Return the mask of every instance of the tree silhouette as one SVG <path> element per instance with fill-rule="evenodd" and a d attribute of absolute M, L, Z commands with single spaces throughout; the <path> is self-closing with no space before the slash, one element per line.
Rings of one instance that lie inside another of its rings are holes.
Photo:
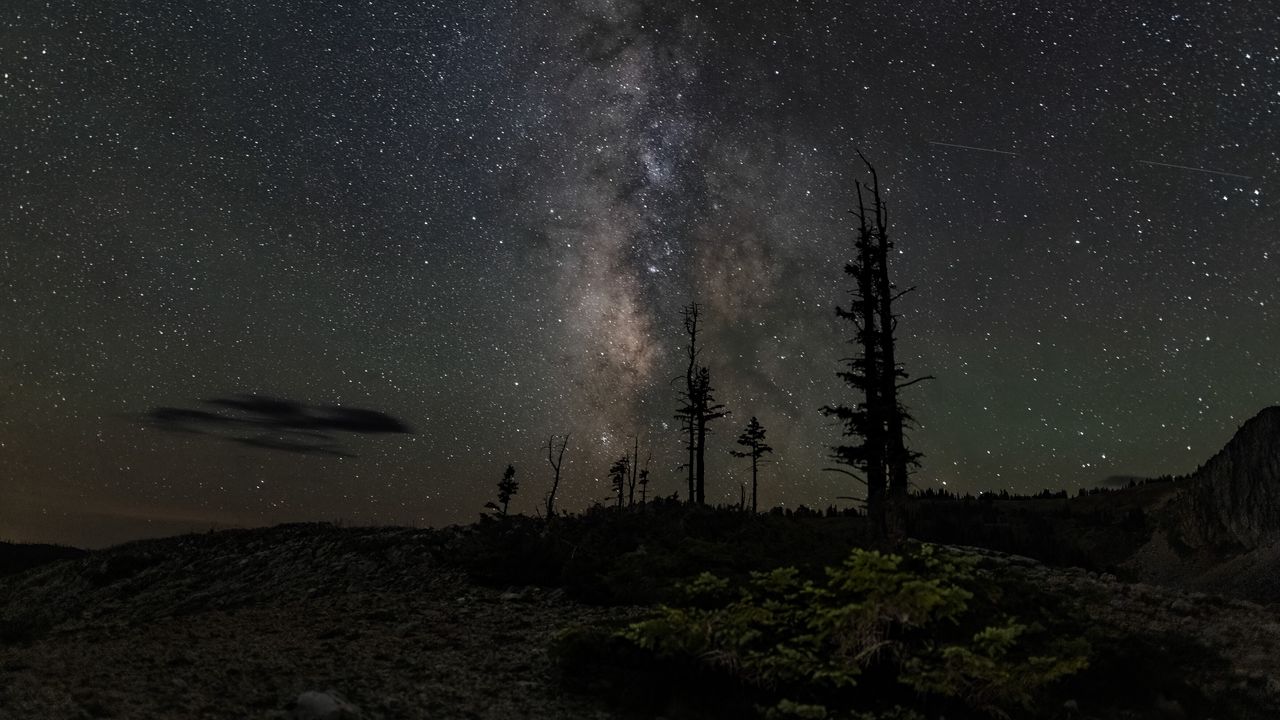
<path fill-rule="evenodd" d="M 858 349 L 854 356 L 840 360 L 846 367 L 836 374 L 861 396 L 859 404 L 826 406 L 821 411 L 843 423 L 843 437 L 858 438 L 856 443 L 833 446 L 830 458 L 852 470 L 830 468 L 850 475 L 866 485 L 866 506 L 875 538 L 897 542 L 905 535 L 905 507 L 909 484 L 909 467 L 918 464 L 919 453 L 907 449 L 904 434 L 912 419 L 898 398 L 900 389 L 929 377 L 906 381 L 907 374 L 897 361 L 895 352 L 897 320 L 892 303 L 915 288 L 898 292 L 889 277 L 888 258 L 894 245 L 888 238 L 887 207 L 881 195 L 876 169 L 859 153 L 873 180 L 870 186 L 856 181 L 858 225 L 854 260 L 845 265 L 845 272 L 854 278 L 850 307 L 836 307 L 837 316 L 851 322 L 856 330 L 850 342 Z M 866 206 L 864 190 L 870 195 L 871 207 Z"/>
<path fill-rule="evenodd" d="M 558 448 L 555 447 L 556 436 L 550 436 L 546 445 L 547 455 L 547 460 L 553 470 L 553 483 L 545 501 L 546 518 L 551 519 L 555 514 L 555 499 L 561 477 L 561 469 L 563 462 L 563 456 L 569 440 L 569 434 L 566 434 L 560 442 Z"/>
<path fill-rule="evenodd" d="M 613 463 L 609 470 L 609 475 L 612 487 L 616 495 L 617 510 L 622 511 L 624 495 L 630 470 L 630 456 L 624 455 Z"/>
<path fill-rule="evenodd" d="M 651 456 L 646 461 L 646 467 L 640 471 L 638 478 L 638 483 L 640 487 L 641 501 L 642 508 L 647 504 L 647 489 L 649 482 L 649 471 L 647 466 Z"/>
<path fill-rule="evenodd" d="M 705 504 L 705 460 L 706 438 L 710 431 L 708 425 L 711 421 L 725 417 L 730 413 L 722 405 L 717 403 L 714 397 L 714 389 L 711 385 L 709 368 L 703 366 L 698 369 L 697 378 L 695 382 L 694 415 L 697 430 L 695 500 L 697 504 Z"/>
<path fill-rule="evenodd" d="M 743 451 L 729 450 L 730 454 L 736 457 L 750 457 L 752 469 L 751 498 L 751 511 L 754 515 L 757 511 L 758 471 L 758 465 L 763 462 L 762 456 L 767 453 L 772 453 L 773 449 L 765 442 L 766 430 L 753 415 L 749 422 L 738 438 L 737 443 L 748 449 Z"/>
<path fill-rule="evenodd" d="M 836 307 L 836 316 L 851 322 L 855 328 L 854 335 L 849 341 L 857 349 L 853 356 L 840 359 L 845 368 L 836 374 L 861 396 L 861 402 L 853 405 L 829 405 L 822 408 L 823 415 L 836 418 L 843 424 L 842 436 L 849 438 L 859 438 L 861 442 L 833 446 L 830 458 L 852 470 L 833 469 L 848 474 L 864 483 L 866 488 L 865 501 L 874 537 L 885 537 L 885 515 L 884 500 L 887 474 L 884 462 L 883 415 L 880 405 L 881 384 L 877 375 L 880 368 L 877 351 L 878 325 L 873 239 L 862 204 L 859 184 L 859 225 L 854 245 L 856 258 L 845 265 L 844 272 L 854 278 L 850 307 Z"/>
<path fill-rule="evenodd" d="M 508 514 L 508 506 L 511 499 L 518 491 L 519 484 L 515 477 L 515 469 L 513 465 L 508 465 L 505 471 L 502 479 L 498 484 L 498 504 L 491 501 L 486 503 L 486 507 L 494 510 L 504 517 Z"/>
<path fill-rule="evenodd" d="M 641 501 L 642 506 L 647 498 L 647 487 L 649 475 L 648 467 L 652 460 L 652 446 L 650 446 L 647 458 L 642 465 L 640 459 L 640 448 L 638 434 L 634 439 L 633 449 L 629 454 L 629 466 L 627 478 L 627 507 L 633 507 L 636 503 L 636 488 L 640 487 Z"/>
<path fill-rule="evenodd" d="M 635 492 L 638 480 L 639 464 L 639 449 L 638 434 L 634 438 L 634 447 L 631 459 L 627 481 L 628 485 L 628 495 L 627 506 L 632 507 L 635 503 Z"/>
<path fill-rule="evenodd" d="M 705 459 L 706 437 L 710 432 L 708 424 L 729 414 L 727 410 L 715 401 L 709 368 L 699 363 L 701 349 L 698 345 L 700 306 L 695 302 L 683 307 L 682 312 L 683 325 L 689 340 L 686 353 L 687 361 L 684 389 L 679 393 L 680 402 L 675 417 L 681 421 L 681 429 L 686 435 L 686 445 L 688 452 L 688 498 L 691 503 L 705 504 Z"/>
<path fill-rule="evenodd" d="M 681 404 L 677 410 L 675 418 L 681 421 L 681 429 L 686 433 L 686 446 L 688 454 L 687 468 L 688 474 L 687 498 L 690 503 L 695 502 L 696 466 L 697 447 L 696 388 L 699 368 L 698 359 L 701 351 L 697 344 L 699 331 L 700 306 L 694 301 L 681 309 L 683 325 L 688 338 L 686 349 L 687 362 L 684 389 L 681 393 Z"/>

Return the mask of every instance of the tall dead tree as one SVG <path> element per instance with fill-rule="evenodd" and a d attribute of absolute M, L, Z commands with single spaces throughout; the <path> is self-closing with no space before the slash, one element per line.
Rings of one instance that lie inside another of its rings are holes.
<path fill-rule="evenodd" d="M 854 325 L 854 335 L 847 341 L 855 347 L 853 355 L 841 359 L 844 368 L 836 374 L 861 397 L 852 405 L 829 405 L 822 408 L 823 415 L 837 419 L 842 425 L 842 437 L 854 439 L 853 443 L 833 446 L 829 457 L 844 468 L 828 468 L 849 475 L 864 484 L 866 508 L 873 538 L 886 538 L 885 503 L 887 480 L 885 461 L 883 414 L 880 401 L 882 386 L 878 376 L 878 305 L 875 292 L 876 286 L 873 239 L 858 183 L 859 209 L 851 212 L 858 218 L 853 260 L 845 264 L 844 271 L 855 280 L 848 308 L 836 306 L 836 315 Z"/>
<path fill-rule="evenodd" d="M 637 483 L 639 468 L 639 453 L 638 434 L 634 439 L 634 448 L 631 457 L 628 481 L 628 497 L 627 506 L 632 507 L 635 503 L 635 492 Z"/>
<path fill-rule="evenodd" d="M 680 394 L 681 403 L 675 416 L 682 424 L 681 429 L 687 434 L 688 464 L 689 474 L 688 495 L 690 503 L 705 504 L 705 459 L 706 437 L 711 432 L 708 424 L 729 414 L 723 405 L 716 402 L 711 381 L 710 369 L 698 362 L 701 351 L 697 344 L 700 309 L 695 302 L 682 309 L 685 330 L 689 338 L 684 390 Z"/>
<path fill-rule="evenodd" d="M 877 312 L 881 397 L 885 431 L 885 460 L 887 468 L 887 496 L 886 521 L 889 538 L 896 541 L 905 536 L 905 506 L 909 492 L 909 469 L 918 464 L 921 453 L 910 450 L 906 445 L 905 434 L 913 419 L 899 399 L 899 390 L 917 382 L 933 378 L 926 376 L 909 381 L 907 372 L 896 360 L 896 333 L 899 317 L 893 313 L 893 303 L 916 288 L 912 287 L 899 291 L 889 276 L 889 258 L 895 245 L 888 237 L 887 207 L 882 198 L 876 170 L 861 152 L 857 153 L 873 179 L 870 188 L 873 219 L 873 235 Z M 862 187 L 859 191 L 860 213 L 865 217 L 866 213 L 862 209 Z"/>
<path fill-rule="evenodd" d="M 857 182 L 858 209 L 852 212 L 858 219 L 855 259 L 845 266 L 845 272 L 855 279 L 849 309 L 837 307 L 836 315 L 851 322 L 856 330 L 850 341 L 856 348 L 855 356 L 841 359 L 845 366 L 837 375 L 862 397 L 855 405 L 824 406 L 823 413 L 842 422 L 844 437 L 858 439 L 854 444 L 833 446 L 831 458 L 851 469 L 832 468 L 861 480 L 866 486 L 866 507 L 875 539 L 897 542 L 905 535 L 905 505 L 909 483 L 909 467 L 916 464 L 920 455 L 906 448 L 904 431 L 911 418 L 897 396 L 902 388 L 929 377 L 906 381 L 907 375 L 897 361 L 895 349 L 898 318 L 893 312 L 893 302 L 914 288 L 898 292 L 889 277 L 889 258 L 893 245 L 888 236 L 887 207 L 882 197 L 875 168 L 858 152 L 873 178 L 870 186 Z M 864 193 L 871 195 L 869 209 Z"/>
<path fill-rule="evenodd" d="M 706 450 L 706 439 L 710 432 L 709 422 L 726 417 L 729 413 L 722 404 L 715 402 L 714 389 L 711 384 L 709 367 L 701 366 L 695 384 L 696 394 L 695 405 L 697 432 L 695 502 L 700 505 L 705 504 Z"/>
<path fill-rule="evenodd" d="M 563 462 L 563 456 L 569 440 L 569 434 L 566 434 L 560 442 L 556 449 L 556 436 L 550 436 L 546 445 L 547 455 L 547 460 L 553 470 L 553 483 L 545 501 L 546 517 L 549 519 L 555 516 L 555 500 L 561 477 L 561 469 Z"/>
<path fill-rule="evenodd" d="M 647 489 L 649 482 L 649 466 L 652 460 L 652 445 L 647 456 L 643 467 L 639 473 L 637 482 L 640 487 L 641 499 L 641 504 L 642 508 L 647 504 Z"/>
<path fill-rule="evenodd" d="M 688 340 L 686 348 L 686 370 L 684 378 L 684 389 L 681 395 L 682 403 L 677 411 L 676 418 L 681 421 L 683 430 L 686 434 L 688 482 L 687 487 L 687 498 L 690 503 L 695 502 L 695 486 L 696 478 L 695 465 L 697 450 L 696 385 L 699 365 L 698 360 L 701 351 L 698 345 L 700 306 L 694 301 L 681 309 L 683 324 Z"/>

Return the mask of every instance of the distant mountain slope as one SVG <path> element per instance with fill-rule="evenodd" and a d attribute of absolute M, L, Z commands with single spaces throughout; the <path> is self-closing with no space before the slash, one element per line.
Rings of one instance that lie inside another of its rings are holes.
<path fill-rule="evenodd" d="M 1148 541 L 1120 565 L 1123 572 L 1146 581 L 1237 596 L 1264 603 L 1280 603 L 1280 407 L 1268 407 L 1243 424 L 1223 448 L 1195 472 L 1170 484 L 1174 490 L 1145 508 L 1151 533 Z"/>
<path fill-rule="evenodd" d="M 1243 424 L 1227 444 L 1197 471 L 1180 482 L 1184 490 L 1166 507 L 1174 536 L 1170 539 L 1192 548 L 1235 548 L 1250 550 L 1280 542 L 1280 407 L 1268 407 Z"/>
<path fill-rule="evenodd" d="M 1124 578 L 1240 597 L 1262 603 L 1280 603 L 1280 407 L 1268 407 L 1241 425 L 1226 445 L 1195 472 L 1180 478 L 1111 477 L 1103 484 L 1121 487 L 1115 490 L 1068 496 L 1001 498 L 989 494 L 976 498 L 918 498 L 910 507 L 910 525 L 913 536 L 935 542 L 973 545 L 1032 557 L 1057 565 L 1071 565 L 1115 573 Z"/>

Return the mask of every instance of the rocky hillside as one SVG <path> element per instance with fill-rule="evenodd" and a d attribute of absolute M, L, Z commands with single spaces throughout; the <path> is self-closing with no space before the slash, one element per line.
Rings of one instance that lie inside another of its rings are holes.
<path fill-rule="evenodd" d="M 91 717 L 148 718 L 621 718 L 599 700 L 564 692 L 548 649 L 556 633 L 579 624 L 627 621 L 645 611 L 635 607 L 599 607 L 574 602 L 555 588 L 478 586 L 453 565 L 476 529 L 424 530 L 296 525 L 142 541 L 39 567 L 0 581 L 0 718 Z M 1123 648 L 1138 647 L 1151 669 L 1138 674 L 1161 678 L 1162 685 L 1131 687 L 1127 678 L 1111 689 L 1130 700 L 1124 711 L 1105 718 L 1280 717 L 1280 616 L 1252 603 L 1122 582 L 1111 576 L 1049 566 L 1014 556 L 971 549 L 987 572 L 1014 577 L 1084 603 L 1088 616 Z M 672 707 L 665 717 L 695 717 Z M 1084 717 L 1066 708 L 1052 716 Z"/>
<path fill-rule="evenodd" d="M 1063 494 L 1008 499 L 987 495 L 977 498 L 919 498 L 910 506 L 912 535 L 934 542 L 973 545 L 1034 557 L 1054 565 L 1077 566 L 1113 573 L 1126 579 L 1230 595 L 1266 604 L 1280 602 L 1280 407 L 1271 407 L 1244 423 L 1223 449 L 1190 476 L 1140 481 L 1126 477 L 1123 489 L 1068 497 Z"/>
<path fill-rule="evenodd" d="M 1226 446 L 1191 476 L 1180 481 L 1181 492 L 1167 506 L 1169 525 L 1173 540 L 1191 548 L 1231 548 L 1251 550 L 1280 542 L 1280 407 L 1269 407 L 1243 424 Z"/>
<path fill-rule="evenodd" d="M 1149 539 L 1120 565 L 1122 571 L 1147 581 L 1230 594 L 1263 603 L 1280 602 L 1280 407 L 1269 407 L 1242 425 L 1225 447 L 1194 473 L 1169 484 L 1169 491 L 1154 497 L 1145 509 L 1149 528 Z"/>
<path fill-rule="evenodd" d="M 554 633 L 575 623 L 626 615 L 627 610 L 603 610 L 573 603 L 552 589 L 479 587 L 440 561 L 452 542 L 450 533 L 400 529 L 343 529 L 325 525 L 295 525 L 267 529 L 221 532 L 131 543 L 0 579 L 0 718 L 496 718 L 593 718 L 601 715 L 596 702 L 562 694 L 552 680 L 546 649 Z"/>

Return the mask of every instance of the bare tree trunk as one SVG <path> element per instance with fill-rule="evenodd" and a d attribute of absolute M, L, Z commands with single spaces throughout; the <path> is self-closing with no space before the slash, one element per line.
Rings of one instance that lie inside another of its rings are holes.
<path fill-rule="evenodd" d="M 874 261 L 873 232 L 868 220 L 860 183 L 856 184 L 859 204 L 859 286 L 861 294 L 858 312 L 862 325 L 860 336 L 863 354 L 861 368 L 866 379 L 865 398 L 866 411 L 869 417 L 865 436 L 867 508 L 873 540 L 882 542 L 887 536 L 885 492 L 887 483 L 884 436 L 885 431 L 883 387 L 881 378 L 882 366 L 879 360 L 879 341 L 883 331 L 878 322 L 878 306 L 876 300 L 876 265 Z"/>
<path fill-rule="evenodd" d="M 638 445 L 638 433 L 635 438 L 630 474 L 628 481 L 628 487 L 629 493 L 627 506 L 632 507 L 635 503 L 635 490 L 639 468 Z"/>
<path fill-rule="evenodd" d="M 887 498 L 885 520 L 885 537 L 892 546 L 899 543 L 907 537 L 906 507 L 909 493 L 909 468 L 916 456 L 906 448 L 904 433 L 908 418 L 898 397 L 899 389 L 904 386 L 897 383 L 907 375 L 899 368 L 896 358 L 896 331 L 898 319 L 893 312 L 893 302 L 908 290 L 897 294 L 889 275 L 889 257 L 894 246 L 888 237 L 887 207 L 881 196 L 876 170 L 859 151 L 859 156 L 871 174 L 874 225 L 870 230 L 869 246 L 874 276 L 875 316 L 878 338 L 877 375 L 880 409 L 878 414 L 884 421 L 875 425 L 883 428 L 883 461 L 886 468 Z M 860 212 L 866 228 L 867 222 L 859 189 Z"/>
<path fill-rule="evenodd" d="M 546 516 L 549 520 L 554 517 L 555 509 L 555 499 L 561 476 L 561 470 L 565 449 L 569 440 L 569 434 L 566 434 L 559 448 L 557 457 L 553 460 L 553 447 L 555 436 L 549 437 L 547 445 L 547 459 L 554 472 L 553 484 L 546 498 Z"/>
<path fill-rule="evenodd" d="M 639 481 L 641 489 L 641 503 L 642 509 L 647 503 L 647 488 L 650 480 L 649 475 L 649 469 L 652 459 L 652 442 L 643 468 L 640 472 Z"/>
<path fill-rule="evenodd" d="M 696 502 L 696 476 L 695 463 L 697 452 L 697 431 L 694 406 L 696 405 L 697 389 L 697 362 L 699 351 L 697 345 L 699 310 L 697 303 L 692 303 L 685 309 L 684 316 L 685 327 L 689 337 L 687 352 L 688 362 L 686 372 L 686 396 L 691 408 L 687 423 L 688 463 L 688 489 L 687 502 Z"/>
<path fill-rule="evenodd" d="M 705 504 L 705 446 L 707 431 L 706 419 L 701 413 L 698 418 L 696 458 L 696 483 L 695 487 L 696 497 L 695 502 L 699 505 Z"/>
<path fill-rule="evenodd" d="M 880 194 L 877 172 L 863 157 L 872 177 L 874 227 L 872 231 L 872 255 L 874 266 L 879 344 L 879 381 L 885 432 L 884 440 L 885 462 L 887 470 L 886 538 L 893 546 L 905 538 L 905 507 L 908 485 L 906 456 L 901 415 L 897 395 L 898 369 L 896 359 L 894 333 L 897 321 L 892 312 L 892 299 L 893 287 L 888 275 L 888 259 L 892 246 L 887 235 L 887 211 Z"/>
<path fill-rule="evenodd" d="M 757 514 L 757 490 L 758 486 L 757 479 L 758 475 L 757 466 L 757 456 L 753 448 L 752 457 L 752 480 L 751 503 L 751 510 L 752 514 Z"/>

